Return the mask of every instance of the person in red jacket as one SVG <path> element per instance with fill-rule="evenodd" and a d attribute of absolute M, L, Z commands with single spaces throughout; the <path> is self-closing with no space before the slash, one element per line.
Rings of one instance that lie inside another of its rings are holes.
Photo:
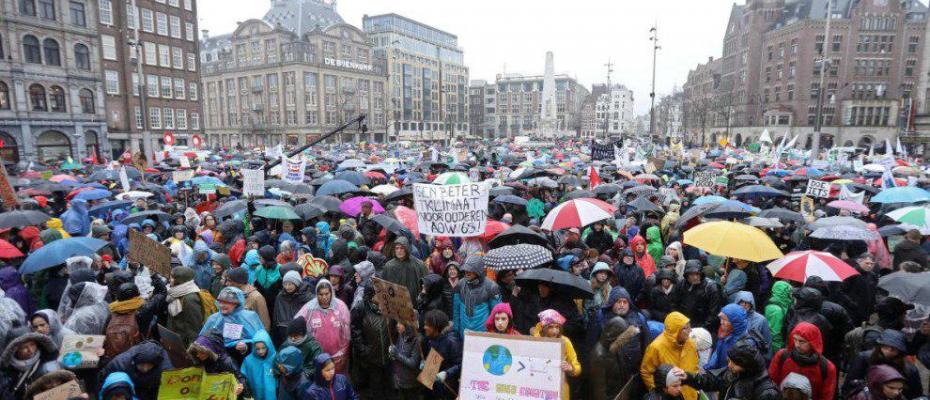
<path fill-rule="evenodd" d="M 812 400 L 833 400 L 837 386 L 837 370 L 833 363 L 823 356 L 823 342 L 821 332 L 815 325 L 805 322 L 799 322 L 789 335 L 787 348 L 779 350 L 773 358 L 769 367 L 769 376 L 778 387 L 788 374 L 794 372 L 807 377 L 810 382 L 812 390 Z"/>

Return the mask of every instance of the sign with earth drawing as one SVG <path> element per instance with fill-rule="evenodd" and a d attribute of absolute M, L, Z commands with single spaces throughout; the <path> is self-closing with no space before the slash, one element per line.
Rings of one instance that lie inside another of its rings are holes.
<path fill-rule="evenodd" d="M 467 331 L 465 333 L 459 396 L 463 400 L 472 400 L 498 398 L 521 400 L 540 399 L 557 399 L 561 397 L 562 384 L 564 377 L 560 367 L 562 360 L 562 339 L 504 335 Z"/>

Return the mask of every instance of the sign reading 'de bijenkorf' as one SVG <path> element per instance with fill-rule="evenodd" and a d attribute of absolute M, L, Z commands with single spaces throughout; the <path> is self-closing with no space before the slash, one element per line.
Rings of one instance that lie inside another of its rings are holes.
<path fill-rule="evenodd" d="M 481 183 L 467 183 L 469 184 L 448 185 L 414 184 L 414 200 L 420 233 L 438 236 L 461 237 L 469 237 L 478 236 L 484 233 L 487 221 L 488 200 L 489 190 L 488 185 Z"/>

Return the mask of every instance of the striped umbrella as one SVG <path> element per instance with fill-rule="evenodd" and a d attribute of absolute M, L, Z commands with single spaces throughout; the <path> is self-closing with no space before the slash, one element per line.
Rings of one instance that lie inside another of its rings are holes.
<path fill-rule="evenodd" d="M 913 207 L 905 207 L 890 212 L 886 214 L 888 217 L 900 223 L 907 223 L 922 228 L 926 228 L 930 227 L 930 209 L 924 207 L 917 206 Z"/>
<path fill-rule="evenodd" d="M 611 205 L 601 200 L 589 198 L 582 198 L 568 201 L 561 204 L 553 209 L 545 218 L 541 227 L 545 230 L 552 231 L 575 227 L 580 228 L 605 219 L 613 218 L 613 214 L 617 209 Z"/>
<path fill-rule="evenodd" d="M 441 174 L 434 179 L 432 183 L 440 185 L 449 185 L 464 184 L 471 183 L 471 181 L 465 173 L 459 172 L 446 172 Z"/>
<path fill-rule="evenodd" d="M 838 258 L 828 252 L 808 251 L 792 252 L 783 257 L 768 264 L 767 267 L 774 277 L 802 283 L 812 276 L 816 276 L 826 281 L 842 281 L 851 276 L 859 274 L 856 270 Z"/>

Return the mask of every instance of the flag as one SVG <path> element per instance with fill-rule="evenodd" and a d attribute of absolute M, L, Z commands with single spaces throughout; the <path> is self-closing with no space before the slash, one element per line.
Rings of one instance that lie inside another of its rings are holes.
<path fill-rule="evenodd" d="M 893 156 L 894 152 L 890 141 L 891 140 L 886 138 L 885 141 L 885 155 L 888 156 Z"/>
<path fill-rule="evenodd" d="M 900 140 L 900 138 L 896 138 L 896 151 L 902 158 L 906 158 L 906 152 Z"/>
<path fill-rule="evenodd" d="M 602 182 L 594 166 L 589 166 L 589 189 L 593 190 L 596 186 L 602 183 Z"/>
<path fill-rule="evenodd" d="M 93 165 L 99 164 L 98 163 L 98 158 L 97 153 L 96 146 L 92 146 L 91 149 L 91 161 Z"/>
<path fill-rule="evenodd" d="M 858 203 L 863 205 L 864 201 L 865 192 L 864 191 L 857 193 L 852 191 L 845 185 L 840 185 L 840 192 L 837 197 L 840 200 L 846 200 Z"/>

